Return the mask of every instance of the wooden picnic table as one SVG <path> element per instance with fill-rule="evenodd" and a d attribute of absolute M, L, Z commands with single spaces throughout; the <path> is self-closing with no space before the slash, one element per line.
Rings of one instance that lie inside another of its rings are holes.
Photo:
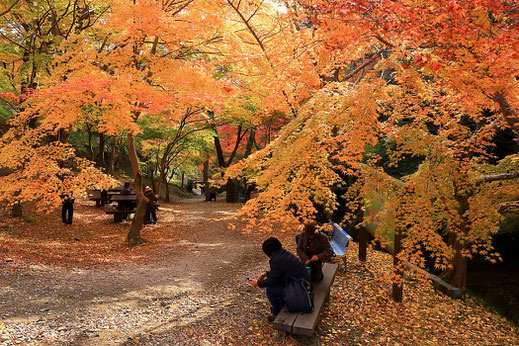
<path fill-rule="evenodd" d="M 127 202 L 132 202 L 137 201 L 136 195 L 113 195 L 110 200 L 117 202 L 117 209 L 113 209 L 106 212 L 108 214 L 114 214 L 114 222 L 118 223 L 128 216 L 127 215 L 131 213 L 135 213 L 134 209 L 128 207 L 129 203 Z"/>
<path fill-rule="evenodd" d="M 106 192 L 106 190 L 88 190 L 87 192 L 89 196 L 89 199 L 96 202 L 96 207 L 101 207 L 109 203 L 109 198 Z"/>

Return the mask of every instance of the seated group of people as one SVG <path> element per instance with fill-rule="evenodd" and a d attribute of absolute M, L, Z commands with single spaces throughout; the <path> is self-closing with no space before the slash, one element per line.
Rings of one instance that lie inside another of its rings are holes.
<path fill-rule="evenodd" d="M 158 209 L 158 201 L 157 197 L 149 186 L 146 186 L 144 190 L 144 195 L 146 199 L 146 210 L 144 222 L 146 225 L 151 223 L 156 224 L 157 220 L 156 210 Z M 132 193 L 129 182 L 125 182 L 123 187 L 120 192 L 120 195 L 131 195 Z M 136 202 L 132 201 L 128 201 L 127 207 L 130 209 L 134 209 L 136 206 Z"/>
<path fill-rule="evenodd" d="M 267 318 L 272 323 L 285 304 L 284 289 L 289 278 L 304 279 L 311 282 L 311 273 L 308 269 L 319 271 L 323 263 L 328 261 L 333 257 L 334 253 L 327 236 L 318 230 L 318 226 L 316 222 L 305 223 L 303 232 L 296 237 L 298 245 L 297 250 L 298 258 L 288 251 L 282 248 L 282 245 L 277 238 L 272 237 L 264 241 L 262 248 L 265 254 L 269 257 L 270 271 L 259 274 L 256 279 L 250 279 L 251 285 L 255 287 L 266 288 L 267 297 L 271 305 L 271 315 Z M 322 271 L 320 279 L 322 280 Z"/>

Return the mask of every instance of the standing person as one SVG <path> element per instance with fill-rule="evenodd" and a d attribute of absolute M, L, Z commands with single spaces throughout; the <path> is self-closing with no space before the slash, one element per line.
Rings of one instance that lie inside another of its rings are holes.
<path fill-rule="evenodd" d="M 333 250 L 326 235 L 320 232 L 317 228 L 317 223 L 314 221 L 310 221 L 304 225 L 304 229 L 298 241 L 297 254 L 303 264 L 311 267 L 313 281 L 322 281 L 322 270 L 320 270 L 323 262 L 328 262 L 334 254 Z"/>
<path fill-rule="evenodd" d="M 57 176 L 62 182 L 62 193 L 60 196 L 62 200 L 62 208 L 61 212 L 62 222 L 65 224 L 72 224 L 74 208 L 73 208 L 75 200 L 73 196 L 73 192 L 67 187 L 67 180 L 71 173 L 70 169 L 63 169 L 62 173 Z"/>
<path fill-rule="evenodd" d="M 309 280 L 308 273 L 302 263 L 290 252 L 282 248 L 282 245 L 277 238 L 271 237 L 263 242 L 262 247 L 265 254 L 269 257 L 270 271 L 265 272 L 258 275 L 257 279 L 250 279 L 251 285 L 255 287 L 266 288 L 266 293 L 271 305 L 271 315 L 267 318 L 272 323 L 283 307 L 285 303 L 284 288 L 289 278 Z"/>
<path fill-rule="evenodd" d="M 75 199 L 74 198 L 71 192 L 70 194 L 64 195 L 62 197 L 62 222 L 65 224 L 72 224 L 74 208 L 73 209 Z"/>
<path fill-rule="evenodd" d="M 145 186 L 144 194 L 148 201 L 147 204 L 145 223 L 151 223 L 156 224 L 157 220 L 156 211 L 158 207 L 158 202 L 157 204 L 158 199 L 149 186 Z"/>

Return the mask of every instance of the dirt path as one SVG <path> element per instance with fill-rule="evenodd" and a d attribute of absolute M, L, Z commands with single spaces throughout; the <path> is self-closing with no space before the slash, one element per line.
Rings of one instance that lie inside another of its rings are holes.
<path fill-rule="evenodd" d="M 161 209 L 159 224 L 150 227 L 173 228 L 180 237 L 172 239 L 160 239 L 161 249 L 157 251 L 153 242 L 145 245 L 153 254 L 152 259 L 146 259 L 123 263 L 110 264 L 88 268 L 29 264 L 21 268 L 12 268 L 2 271 L 0 278 L 3 288 L 0 294 L 0 337 L 4 344 L 110 344 L 118 344 L 154 333 L 189 324 L 213 313 L 231 303 L 244 292 L 251 292 L 244 279 L 265 266 L 265 259 L 258 245 L 259 239 L 251 235 L 242 234 L 238 229 L 230 230 L 228 217 L 237 212 L 237 207 L 223 203 L 206 203 L 200 198 L 178 200 L 174 205 L 166 205 Z"/>

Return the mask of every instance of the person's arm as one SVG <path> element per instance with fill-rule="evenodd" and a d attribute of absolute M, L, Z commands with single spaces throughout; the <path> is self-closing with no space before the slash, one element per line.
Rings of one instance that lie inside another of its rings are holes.
<path fill-rule="evenodd" d="M 268 275 L 268 272 L 264 272 L 260 274 L 259 274 L 257 278 L 255 279 L 251 279 L 250 282 L 252 286 L 257 287 L 258 285 L 258 281 L 261 280 L 265 279 Z"/>
<path fill-rule="evenodd" d="M 305 264 L 309 261 L 309 257 L 308 257 L 303 249 L 303 243 L 307 241 L 307 237 L 305 233 L 303 232 L 300 237 L 296 251 L 297 251 L 297 254 L 302 263 Z"/>
<path fill-rule="evenodd" d="M 324 234 L 321 233 L 319 237 L 321 238 L 319 240 L 323 251 L 316 255 L 321 262 L 328 262 L 332 257 L 334 253 L 332 248 L 327 238 Z"/>
<path fill-rule="evenodd" d="M 271 269 L 266 278 L 266 279 L 259 280 L 257 281 L 258 287 L 269 287 L 278 285 L 281 281 L 281 279 L 283 276 L 283 272 L 280 266 L 275 264 L 273 265 L 275 266 L 271 266 Z"/>

